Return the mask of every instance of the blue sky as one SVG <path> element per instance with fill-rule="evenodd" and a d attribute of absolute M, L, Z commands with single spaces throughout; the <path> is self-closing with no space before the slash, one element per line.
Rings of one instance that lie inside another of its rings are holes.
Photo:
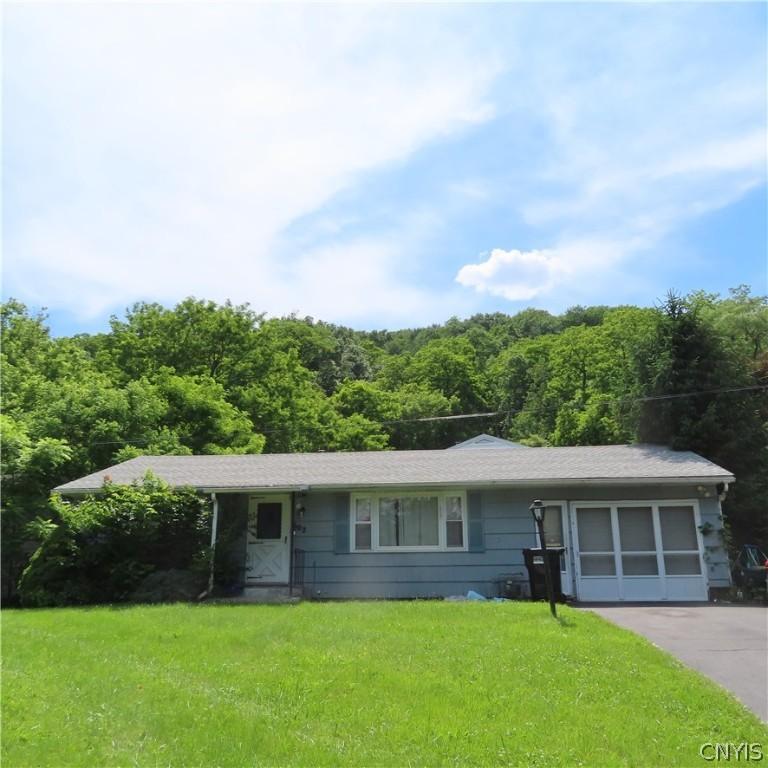
<path fill-rule="evenodd" d="M 742 282 L 764 294 L 766 287 L 766 6 L 762 4 L 554 4 L 375 6 L 191 4 L 6 4 L 3 49 L 3 294 L 48 309 L 55 334 L 102 330 L 110 315 L 141 299 L 171 304 L 188 295 L 246 303 L 271 314 L 301 313 L 359 328 L 414 326 L 478 312 L 541 307 L 557 312 L 577 303 L 653 305 L 668 289 L 724 292 Z"/>

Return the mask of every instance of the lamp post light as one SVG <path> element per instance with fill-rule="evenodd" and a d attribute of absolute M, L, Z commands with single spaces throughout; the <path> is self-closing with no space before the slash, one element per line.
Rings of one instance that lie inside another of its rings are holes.
<path fill-rule="evenodd" d="M 553 591 L 552 578 L 550 570 L 550 565 L 544 529 L 544 520 L 546 512 L 546 508 L 540 499 L 536 499 L 529 507 L 538 530 L 544 564 L 546 590 L 551 612 L 553 617 L 557 618 L 555 598 Z"/>

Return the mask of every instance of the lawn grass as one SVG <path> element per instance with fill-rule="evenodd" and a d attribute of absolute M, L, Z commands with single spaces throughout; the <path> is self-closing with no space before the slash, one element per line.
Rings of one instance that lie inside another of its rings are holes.
<path fill-rule="evenodd" d="M 636 636 L 586 612 L 563 608 L 564 623 L 553 622 L 545 605 L 420 602 L 305 604 L 294 606 L 186 606 L 7 611 L 3 613 L 2 766 L 214 766 L 619 765 L 642 766 L 705 765 L 698 752 L 703 742 L 768 742 L 768 729 L 727 693 Z"/>

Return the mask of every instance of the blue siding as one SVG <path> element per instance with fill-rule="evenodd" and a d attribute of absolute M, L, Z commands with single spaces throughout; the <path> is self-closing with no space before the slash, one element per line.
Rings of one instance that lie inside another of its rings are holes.
<path fill-rule="evenodd" d="M 493 500 L 491 491 L 478 491 L 480 513 L 485 528 L 482 542 L 474 542 L 482 551 L 451 552 L 365 553 L 336 552 L 338 493 L 309 492 L 303 499 L 305 532 L 296 536 L 296 545 L 305 551 L 305 590 L 314 597 L 356 597 L 377 598 L 432 597 L 463 593 L 472 588 L 487 594 L 495 590 L 494 580 L 501 575 L 516 571 L 524 578 L 521 548 L 533 545 L 534 539 L 533 527 L 526 507 L 524 517 L 516 520 L 508 515 L 504 518 L 503 498 Z"/>
<path fill-rule="evenodd" d="M 536 539 L 529 508 L 532 499 L 575 501 L 666 499 L 699 499 L 702 522 L 713 525 L 713 531 L 704 538 L 709 586 L 728 586 L 730 582 L 727 556 L 719 533 L 722 528 L 720 507 L 714 486 L 702 492 L 691 486 L 632 487 L 628 486 L 603 487 L 575 486 L 551 488 L 504 489 L 498 488 L 477 490 L 473 505 L 481 520 L 482 542 L 476 541 L 469 551 L 453 552 L 349 553 L 348 517 L 344 520 L 346 532 L 342 530 L 339 510 L 348 506 L 349 493 L 310 491 L 301 499 L 305 510 L 301 523 L 306 531 L 295 536 L 295 546 L 304 550 L 304 579 L 307 595 L 321 598 L 395 598 L 438 597 L 466 593 L 470 588 L 489 596 L 496 593 L 496 580 L 503 576 L 515 575 L 522 583 L 528 581 L 521 550 L 535 545 Z"/>
<path fill-rule="evenodd" d="M 709 586 L 713 588 L 726 588 L 731 585 L 730 566 L 727 551 L 722 538 L 723 528 L 722 510 L 715 489 L 707 489 L 711 496 L 699 499 L 701 520 L 702 525 L 709 523 L 712 527 L 711 532 L 704 536 L 704 559 L 706 563 Z"/>

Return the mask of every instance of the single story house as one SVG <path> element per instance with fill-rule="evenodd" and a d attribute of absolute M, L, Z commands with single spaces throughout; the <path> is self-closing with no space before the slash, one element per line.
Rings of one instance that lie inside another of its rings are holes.
<path fill-rule="evenodd" d="M 526 581 L 522 549 L 537 546 L 537 531 L 528 507 L 535 498 L 546 503 L 545 529 L 548 545 L 566 548 L 561 564 L 563 591 L 580 601 L 705 601 L 713 589 L 731 585 L 727 554 L 723 543 L 721 501 L 734 478 L 729 472 L 696 454 L 650 445 L 624 445 L 530 448 L 483 434 L 447 450 L 435 450 L 243 455 L 142 456 L 60 486 L 54 490 L 66 496 L 98 492 L 107 476 L 114 484 L 138 481 L 150 470 L 173 487 L 192 487 L 214 498 L 214 538 L 228 525 L 228 555 L 240 569 L 242 587 L 286 585 L 301 587 L 306 595 L 321 598 L 422 598 L 462 594 L 471 589 L 494 596 L 502 579 Z"/>

